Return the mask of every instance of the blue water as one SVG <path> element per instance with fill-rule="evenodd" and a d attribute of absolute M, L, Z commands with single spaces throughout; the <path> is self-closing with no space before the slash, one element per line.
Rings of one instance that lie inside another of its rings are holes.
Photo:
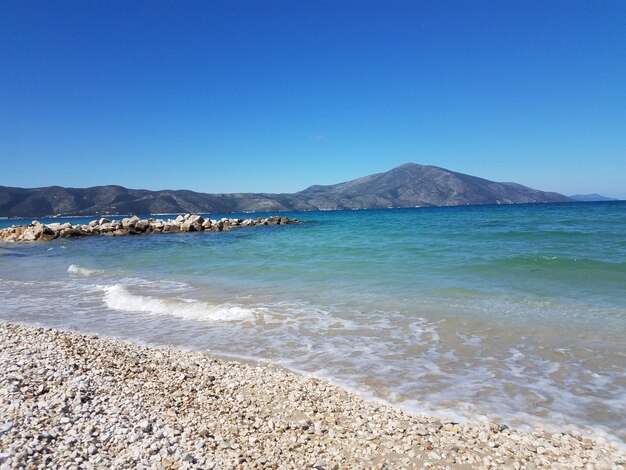
<path fill-rule="evenodd" d="M 149 343 L 209 351 L 223 355 L 276 362 L 296 370 L 326 377 L 361 393 L 416 412 L 454 416 L 460 419 L 495 419 L 516 427 L 577 428 L 624 443 L 626 436 L 626 202 L 292 213 L 304 222 L 300 225 L 256 227 L 217 233 L 166 234 L 118 238 L 95 237 L 38 244 L 0 245 L 0 319 L 75 329 Z"/>

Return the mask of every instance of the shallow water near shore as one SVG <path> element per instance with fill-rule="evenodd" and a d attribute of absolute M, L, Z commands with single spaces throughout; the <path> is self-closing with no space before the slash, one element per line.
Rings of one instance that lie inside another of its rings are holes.
<path fill-rule="evenodd" d="M 215 233 L 151 235 L 119 238 L 94 237 L 37 244 L 0 245 L 0 320 L 67 328 L 156 344 L 279 363 L 289 368 L 329 378 L 349 388 L 413 411 L 477 420 L 494 419 L 519 428 L 539 426 L 552 430 L 572 426 L 625 443 L 626 437 L 626 202 L 297 213 L 302 225 L 258 227 Z"/>

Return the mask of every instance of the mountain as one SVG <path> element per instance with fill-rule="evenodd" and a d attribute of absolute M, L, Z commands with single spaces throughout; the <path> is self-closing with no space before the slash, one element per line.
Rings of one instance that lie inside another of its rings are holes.
<path fill-rule="evenodd" d="M 128 189 L 120 186 L 100 186 L 82 189 L 57 186 L 27 189 L 0 186 L 0 216 L 11 217 L 40 217 L 49 215 L 147 214 L 186 213 L 205 213 L 326 210 L 459 205 L 567 202 L 572 200 L 560 194 L 536 190 L 514 183 L 499 183 L 433 166 L 408 163 L 386 172 L 375 174 L 342 183 L 324 186 L 316 185 L 292 194 L 246 193 L 216 194 L 201 193 L 185 190 L 166 190 L 156 191 Z"/>
<path fill-rule="evenodd" d="M 322 209 L 347 208 L 351 209 L 372 208 L 430 206 L 448 206 L 478 204 L 502 204 L 548 202 L 566 202 L 570 199 L 560 194 L 539 191 L 514 183 L 499 183 L 433 166 L 429 166 L 407 163 L 389 171 L 330 186 L 312 186 L 296 194 L 307 199 L 312 204 Z"/>
<path fill-rule="evenodd" d="M 584 202 L 597 202 L 612 201 L 616 201 L 619 199 L 609 198 L 596 193 L 591 194 L 585 194 L 587 195 L 579 194 L 568 196 L 575 201 Z"/>

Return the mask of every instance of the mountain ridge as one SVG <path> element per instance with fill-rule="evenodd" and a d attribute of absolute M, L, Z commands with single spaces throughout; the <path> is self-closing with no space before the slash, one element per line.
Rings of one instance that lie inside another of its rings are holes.
<path fill-rule="evenodd" d="M 572 200 L 580 202 L 599 202 L 618 201 L 618 199 L 608 197 L 601 195 L 597 193 L 593 193 L 591 194 L 577 194 L 569 196 Z"/>
<path fill-rule="evenodd" d="M 117 185 L 110 185 L 81 188 L 54 186 L 38 188 L 21 188 L 0 186 L 0 216 L 9 217 L 78 216 L 84 215 L 111 214 L 206 213 L 328 210 L 496 204 L 571 202 L 570 198 L 557 193 L 536 190 L 517 183 L 500 183 L 430 165 L 406 163 L 385 172 L 377 173 L 331 185 L 314 185 L 295 193 L 203 193 L 186 190 L 162 190 L 130 189 Z"/>

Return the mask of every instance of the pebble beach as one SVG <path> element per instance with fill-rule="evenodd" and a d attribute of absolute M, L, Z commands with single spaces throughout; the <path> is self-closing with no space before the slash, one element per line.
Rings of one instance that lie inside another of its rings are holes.
<path fill-rule="evenodd" d="M 5 323 L 0 325 L 0 455 L 0 468 L 160 468 L 164 469 L 207 468 L 312 468 L 323 469 L 356 468 L 439 468 L 443 469 L 486 468 L 518 469 L 551 468 L 625 469 L 626 454 L 611 443 L 588 438 L 575 431 L 526 433 L 511 429 L 504 423 L 459 423 L 445 419 L 412 415 L 379 403 L 367 401 L 321 379 L 298 375 L 277 367 L 226 361 L 203 353 L 145 347 L 136 344 L 63 331 Z"/>

